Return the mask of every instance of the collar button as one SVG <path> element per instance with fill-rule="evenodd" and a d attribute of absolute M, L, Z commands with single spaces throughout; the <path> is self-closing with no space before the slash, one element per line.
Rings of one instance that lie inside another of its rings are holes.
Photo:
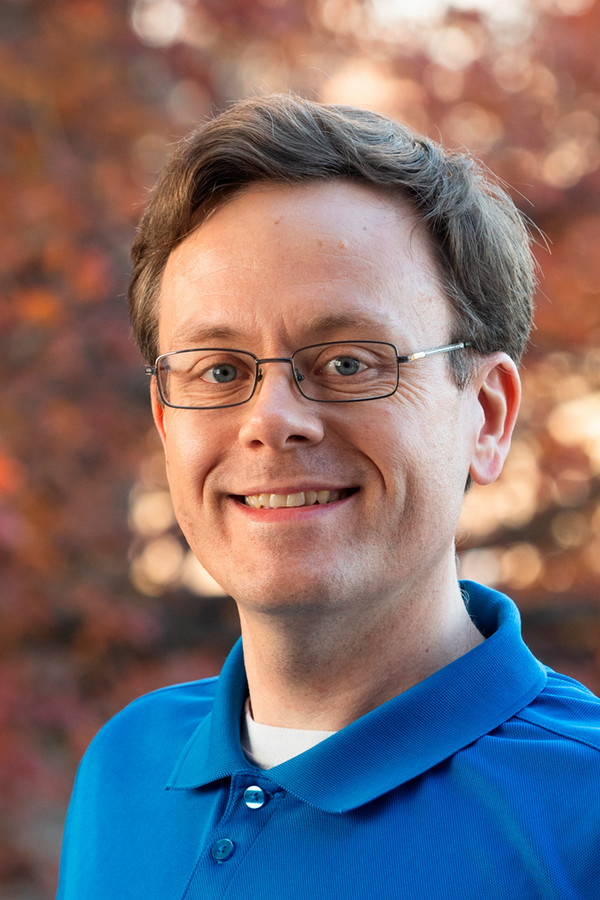
<path fill-rule="evenodd" d="M 259 786 L 253 785 L 245 790 L 243 799 L 247 807 L 251 809 L 258 809 L 265 805 L 266 800 L 266 796 L 263 790 Z"/>

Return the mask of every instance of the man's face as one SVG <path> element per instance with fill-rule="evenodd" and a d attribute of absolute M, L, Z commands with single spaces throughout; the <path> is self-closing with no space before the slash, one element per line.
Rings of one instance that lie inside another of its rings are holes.
<path fill-rule="evenodd" d="M 180 525 L 199 560 L 243 609 L 277 610 L 355 604 L 364 610 L 367 602 L 393 602 L 398 595 L 418 589 L 434 592 L 454 564 L 453 542 L 479 414 L 475 390 L 458 390 L 450 374 L 445 355 L 401 365 L 399 390 L 393 396 L 368 402 L 329 404 L 306 400 L 295 387 L 289 363 L 268 363 L 263 378 L 250 402 L 233 408 L 205 410 L 162 409 L 154 397 L 153 410 L 164 443 L 172 497 Z M 252 352 L 259 357 L 288 357 L 298 348 L 323 341 L 368 340 L 392 342 L 401 355 L 449 343 L 453 337 L 450 312 L 439 281 L 429 241 L 409 210 L 365 186 L 334 181 L 293 186 L 255 186 L 228 202 L 174 250 L 165 269 L 160 300 L 160 352 L 202 347 L 229 347 Z M 259 508 L 245 504 L 246 496 L 303 494 L 310 502 L 319 491 L 321 499 L 334 501 L 287 508 Z"/>

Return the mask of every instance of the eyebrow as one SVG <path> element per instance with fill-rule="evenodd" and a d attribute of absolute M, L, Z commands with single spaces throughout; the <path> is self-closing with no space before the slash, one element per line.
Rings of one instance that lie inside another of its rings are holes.
<path fill-rule="evenodd" d="M 196 323 L 184 323 L 180 328 L 176 330 L 173 336 L 173 342 L 177 345 L 190 345 L 201 346 L 205 343 L 211 343 L 217 341 L 223 342 L 234 341 L 242 338 L 242 333 L 232 327 L 225 325 L 199 325 Z"/>
<path fill-rule="evenodd" d="M 366 330 L 373 329 L 389 331 L 399 323 L 393 323 L 389 316 L 376 311 L 366 314 L 357 310 L 350 310 L 337 313 L 323 313 L 310 320 L 305 327 L 306 332 L 316 333 L 329 335 L 334 332 L 354 328 Z"/>
<path fill-rule="evenodd" d="M 393 323 L 389 316 L 375 311 L 367 314 L 357 310 L 349 310 L 336 313 L 322 313 L 307 321 L 302 327 L 303 340 L 311 340 L 317 337 L 326 338 L 338 332 L 355 328 L 367 333 L 367 339 L 374 331 L 387 333 L 399 323 Z M 233 346 L 232 342 L 245 343 L 248 339 L 243 332 L 225 324 L 205 325 L 189 322 L 181 325 L 173 334 L 173 345 L 200 346 L 218 341 L 229 346 Z"/>

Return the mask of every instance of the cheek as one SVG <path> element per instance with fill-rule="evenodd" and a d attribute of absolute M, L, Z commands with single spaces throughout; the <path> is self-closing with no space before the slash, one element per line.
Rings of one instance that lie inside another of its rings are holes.
<path fill-rule="evenodd" d="M 173 421 L 166 430 L 165 449 L 166 469 L 170 487 L 174 502 L 180 503 L 195 500 L 202 491 L 206 475 L 211 465 L 209 457 L 210 449 L 210 443 L 197 428 L 192 429 L 181 422 Z"/>
<path fill-rule="evenodd" d="M 393 485 L 398 479 L 406 481 L 414 477 L 420 478 L 421 470 L 429 465 L 428 458 L 437 442 L 433 432 L 432 423 L 428 422 L 417 407 L 406 402 L 405 398 L 394 397 L 387 407 L 371 422 L 365 423 L 363 428 L 364 444 L 386 481 L 391 480 Z"/>
<path fill-rule="evenodd" d="M 421 503 L 431 496 L 439 503 L 443 500 L 452 501 L 455 493 L 461 499 L 468 468 L 464 430 L 461 426 L 462 416 L 460 403 L 452 396 L 440 398 L 423 397 L 418 404 L 408 402 L 406 397 L 395 397 L 393 405 L 380 418 L 378 427 L 367 430 L 374 460 L 378 462 L 384 478 L 392 488 L 401 482 L 408 503 Z"/>

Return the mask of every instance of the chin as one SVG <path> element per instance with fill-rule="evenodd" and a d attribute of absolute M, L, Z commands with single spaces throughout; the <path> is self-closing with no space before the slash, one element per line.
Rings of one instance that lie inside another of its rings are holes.
<path fill-rule="evenodd" d="M 293 579 L 288 576 L 275 582 L 271 579 L 254 579 L 248 584 L 230 584 L 227 590 L 240 607 L 262 613 L 276 615 L 288 615 L 297 612 L 307 613 L 311 611 L 323 611 L 340 605 L 345 593 L 335 586 L 335 579 L 315 579 L 313 572 L 311 578 L 301 578 L 296 572 Z"/>

